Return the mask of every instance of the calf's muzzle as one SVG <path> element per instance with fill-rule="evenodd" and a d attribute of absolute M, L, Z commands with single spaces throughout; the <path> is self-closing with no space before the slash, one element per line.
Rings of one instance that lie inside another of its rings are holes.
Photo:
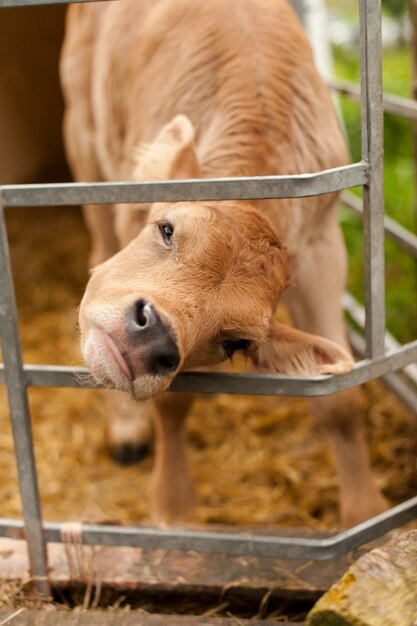
<path fill-rule="evenodd" d="M 176 343 L 170 331 L 159 315 L 152 303 L 144 299 L 138 299 L 126 312 L 126 320 L 125 329 L 129 347 L 127 355 L 128 363 L 134 376 L 136 368 L 136 361 L 140 360 L 141 369 L 148 374 L 156 376 L 163 376 L 175 371 L 180 363 L 180 354 Z"/>

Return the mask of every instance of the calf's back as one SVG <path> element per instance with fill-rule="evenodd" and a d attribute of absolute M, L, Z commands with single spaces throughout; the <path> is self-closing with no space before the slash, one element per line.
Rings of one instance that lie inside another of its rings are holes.
<path fill-rule="evenodd" d="M 212 0 L 206 3 L 195 0 L 127 0 L 120 2 L 70 7 L 61 73 L 68 107 L 77 107 L 76 99 L 82 99 L 89 112 L 88 127 L 80 129 L 92 135 L 101 174 L 104 180 L 136 179 L 138 147 L 152 141 L 163 126 L 179 113 L 187 116 L 195 128 L 195 144 L 199 165 L 198 176 L 228 176 L 290 174 L 316 171 L 345 164 L 347 159 L 346 148 L 328 91 L 315 68 L 310 47 L 297 16 L 285 0 Z M 319 202 L 314 199 L 273 202 L 282 206 L 280 232 L 288 230 L 287 243 L 291 249 L 295 222 L 302 220 L 296 214 L 292 219 L 285 216 L 285 207 L 307 208 L 309 215 L 303 218 L 304 228 L 308 229 L 320 207 L 330 206 L 332 202 Z M 269 203 L 264 203 L 264 210 L 275 223 L 279 218 Z M 148 172 L 149 177 L 158 178 L 158 172 Z M 85 116 L 79 123 L 85 127 Z"/>

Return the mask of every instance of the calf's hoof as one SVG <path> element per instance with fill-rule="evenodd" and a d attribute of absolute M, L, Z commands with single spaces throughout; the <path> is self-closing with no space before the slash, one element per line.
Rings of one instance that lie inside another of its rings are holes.
<path fill-rule="evenodd" d="M 145 443 L 135 444 L 137 443 L 124 443 L 111 447 L 110 452 L 113 460 L 122 466 L 129 466 L 140 462 L 146 458 L 150 453 L 150 446 Z"/>

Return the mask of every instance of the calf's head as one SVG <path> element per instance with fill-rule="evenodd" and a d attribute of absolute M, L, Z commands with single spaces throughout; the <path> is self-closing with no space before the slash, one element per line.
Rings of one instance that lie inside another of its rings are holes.
<path fill-rule="evenodd" d="M 287 282 L 287 255 L 271 225 L 256 209 L 246 203 L 230 202 L 199 202 L 195 203 L 156 204 L 151 207 L 145 228 L 120 252 L 94 269 L 80 307 L 81 342 L 83 354 L 94 376 L 102 383 L 129 392 L 137 399 L 144 399 L 165 390 L 180 370 L 224 362 L 236 351 L 244 351 L 259 370 L 293 374 L 340 373 L 351 368 L 351 356 L 334 343 L 278 324 L 272 317 Z M 171 168 L 176 161 L 183 173 L 186 163 L 196 164 L 188 122 L 177 118 L 173 122 L 175 132 L 165 133 L 164 138 L 167 147 L 165 161 L 160 146 L 157 151 L 165 169 L 161 177 L 175 177 Z"/>

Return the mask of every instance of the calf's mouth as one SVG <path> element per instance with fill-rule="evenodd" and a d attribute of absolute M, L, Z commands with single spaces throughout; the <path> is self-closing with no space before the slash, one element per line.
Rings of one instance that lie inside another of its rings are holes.
<path fill-rule="evenodd" d="M 154 304 L 141 297 L 127 307 L 122 320 L 113 324 L 107 321 L 103 324 L 93 318 L 86 333 L 82 346 L 83 355 L 93 374 L 101 383 L 129 393 L 137 399 L 145 399 L 166 389 L 180 368 L 181 356 L 174 333 L 168 323 L 164 321 Z"/>

